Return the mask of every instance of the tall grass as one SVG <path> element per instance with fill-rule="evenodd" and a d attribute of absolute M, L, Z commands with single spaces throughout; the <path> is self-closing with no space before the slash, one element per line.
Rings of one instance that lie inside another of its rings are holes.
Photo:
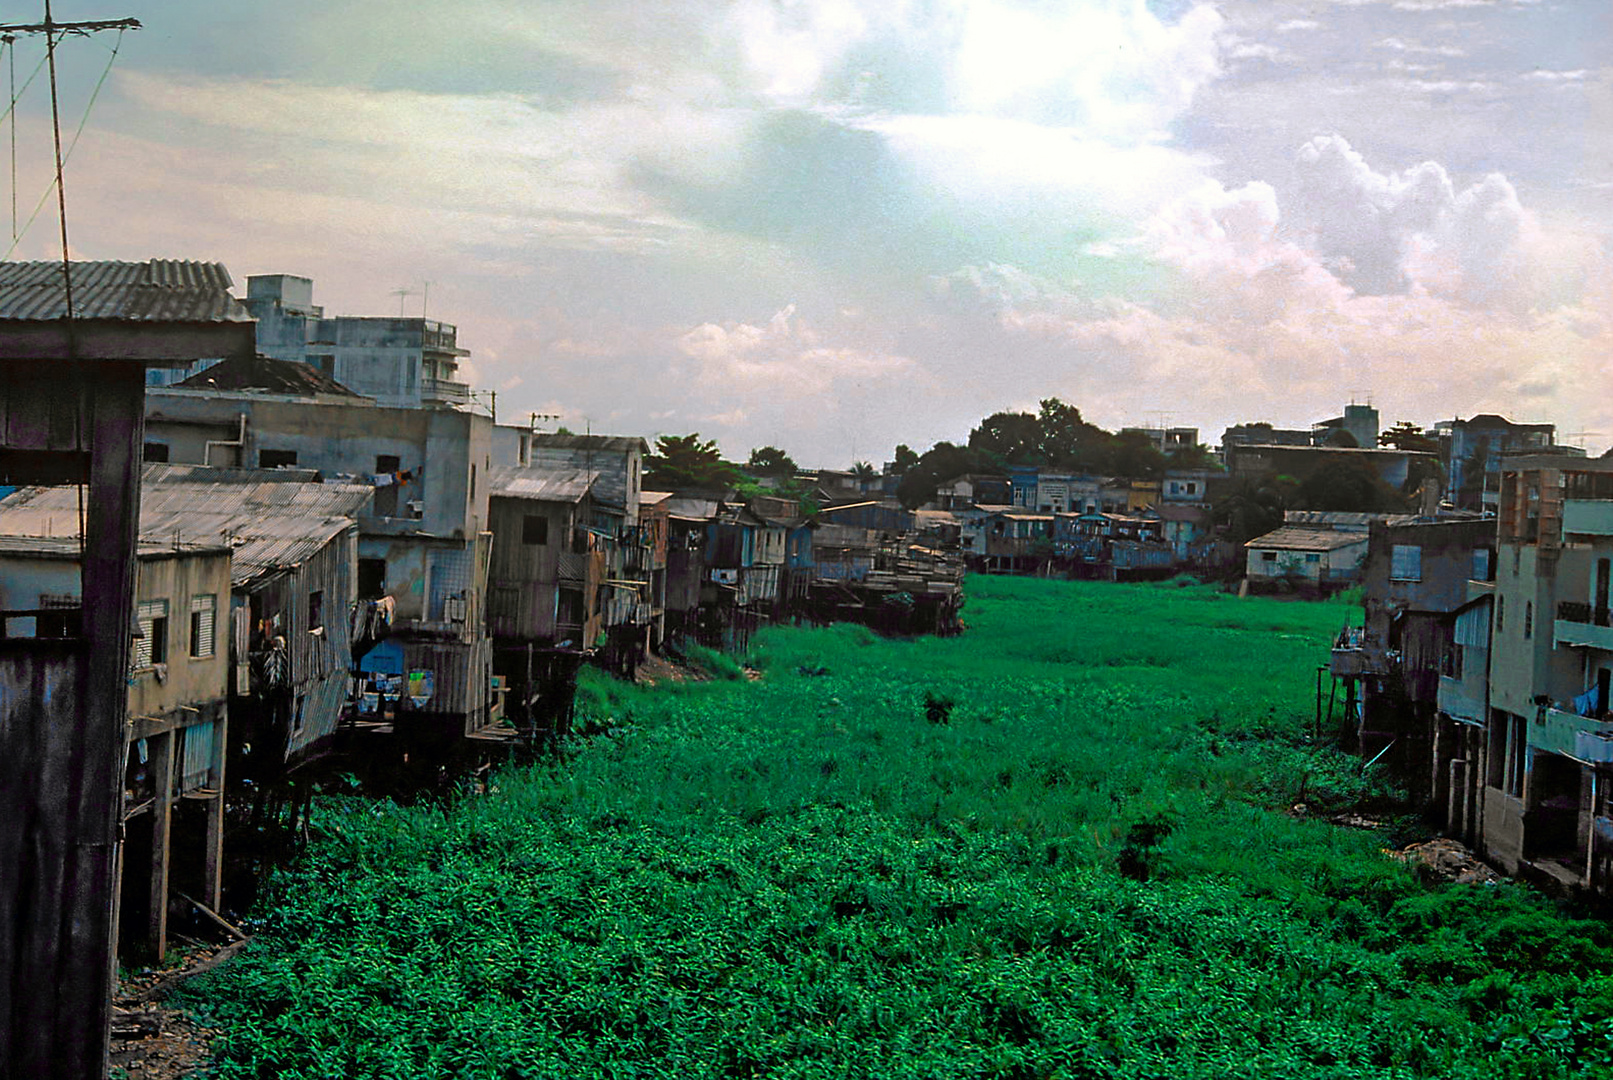
<path fill-rule="evenodd" d="M 1600 923 L 1574 920 L 1521 886 L 1427 888 L 1379 851 L 1380 838 L 1283 813 L 1300 795 L 1325 806 L 1382 794 L 1373 778 L 1314 734 L 1314 672 L 1341 617 L 1338 605 L 1235 599 L 1208 588 L 971 579 L 964 636 L 894 643 L 856 627 L 762 632 L 746 662 L 764 678 L 643 688 L 589 676 L 581 696 L 602 736 L 554 763 L 501 773 L 492 792 L 433 809 L 338 798 L 319 803 L 309 855 L 276 881 L 255 946 L 195 992 L 226 1026 L 218 1075 L 367 1077 L 816 1076 L 939 1077 L 1557 1077 L 1609 1075 L 1613 940 Z"/>

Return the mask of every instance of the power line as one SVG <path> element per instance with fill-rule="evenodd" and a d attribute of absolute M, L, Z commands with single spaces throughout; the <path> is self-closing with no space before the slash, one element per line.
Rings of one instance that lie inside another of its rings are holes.
<path fill-rule="evenodd" d="M 108 62 L 94 88 L 63 159 L 64 164 L 70 161 L 92 110 L 109 74 L 121 44 L 121 33 L 117 45 L 112 49 Z M 14 234 L 13 242 L 11 246 L 0 259 L 9 258 L 29 229 L 48 200 L 55 183 L 45 189 L 29 217 L 22 227 L 20 235 Z M 42 57 L 40 67 L 44 67 L 45 61 Z M 25 83 L 24 92 L 28 89 Z"/>

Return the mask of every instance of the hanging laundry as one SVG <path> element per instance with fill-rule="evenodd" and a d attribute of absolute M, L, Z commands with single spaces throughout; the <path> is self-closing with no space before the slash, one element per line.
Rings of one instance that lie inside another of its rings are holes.
<path fill-rule="evenodd" d="M 376 474 L 370 477 L 373 486 L 378 487 L 385 487 L 390 486 L 394 483 L 396 474 L 389 473 L 383 474 Z"/>

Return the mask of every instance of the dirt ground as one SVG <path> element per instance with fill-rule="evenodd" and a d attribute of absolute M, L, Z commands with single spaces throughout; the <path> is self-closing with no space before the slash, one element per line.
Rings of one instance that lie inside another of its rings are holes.
<path fill-rule="evenodd" d="M 1390 856 L 1413 865 L 1420 875 L 1430 880 L 1466 884 L 1480 884 L 1500 880 L 1501 875 L 1480 860 L 1466 847 L 1457 841 L 1445 838 L 1436 838 L 1423 843 L 1413 844 L 1399 851 L 1389 852 Z"/>
<path fill-rule="evenodd" d="M 133 1080 L 177 1080 L 200 1075 L 217 1030 L 203 1025 L 185 1011 L 167 1004 L 167 996 L 185 981 L 233 957 L 247 942 L 239 942 L 226 946 L 193 946 L 171 952 L 175 964 L 160 968 L 141 968 L 120 983 L 113 1005 L 110 1051 L 111 1077 Z"/>

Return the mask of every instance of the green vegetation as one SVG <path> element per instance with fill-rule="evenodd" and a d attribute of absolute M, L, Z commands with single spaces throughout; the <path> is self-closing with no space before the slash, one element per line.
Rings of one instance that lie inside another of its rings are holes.
<path fill-rule="evenodd" d="M 1314 670 L 1344 606 L 1235 599 L 1184 580 L 1146 587 L 971 578 L 968 633 L 952 640 L 884 641 L 857 627 L 763 632 L 746 662 L 764 677 L 638 688 L 591 676 L 580 696 L 602 734 L 555 763 L 500 773 L 492 790 L 438 808 L 334 797 L 316 804 L 310 852 L 275 882 L 254 947 L 191 992 L 228 1028 L 215 1070 L 220 1077 L 974 1077 L 1169 1078 L 1592 1077 L 1613 1071 L 1613 935 L 1516 885 L 1429 887 L 1379 850 L 1386 838 L 1284 813 L 1294 802 L 1337 809 L 1383 794 L 1356 761 L 1311 739 Z"/>

